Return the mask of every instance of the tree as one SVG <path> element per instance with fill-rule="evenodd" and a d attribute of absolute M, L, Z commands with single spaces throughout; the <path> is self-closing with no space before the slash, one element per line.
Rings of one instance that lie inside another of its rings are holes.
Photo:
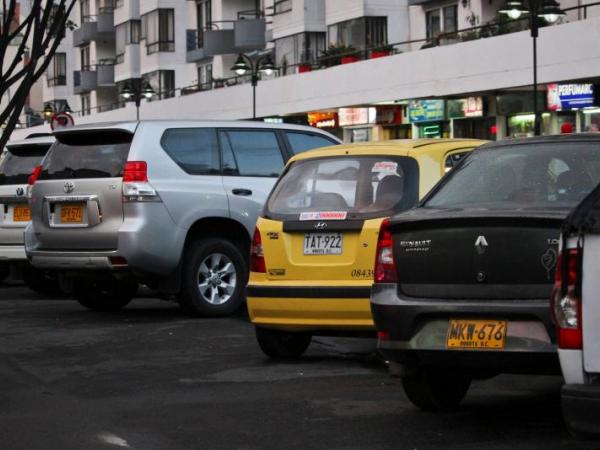
<path fill-rule="evenodd" d="M 20 12 L 19 3 L 15 0 L 1 0 L 0 35 L 0 98 L 3 98 L 11 89 L 13 94 L 8 100 L 8 104 L 0 113 L 0 123 L 5 125 L 0 138 L 0 149 L 4 148 L 15 128 L 32 86 L 47 69 L 57 49 L 65 35 L 66 29 L 72 26 L 69 17 L 76 0 L 32 0 L 30 12 L 20 20 Z M 16 45 L 16 53 L 12 56 L 7 55 L 10 45 Z"/>

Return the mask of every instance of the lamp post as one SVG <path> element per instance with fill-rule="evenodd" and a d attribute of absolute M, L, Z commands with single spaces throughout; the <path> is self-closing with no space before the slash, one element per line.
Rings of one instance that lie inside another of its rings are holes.
<path fill-rule="evenodd" d="M 141 78 L 134 79 L 121 90 L 120 94 L 123 99 L 127 102 L 131 101 L 135 102 L 136 108 L 136 120 L 140 121 L 140 116 L 139 110 L 140 108 L 142 98 L 151 99 L 156 93 L 147 81 L 145 84 Z"/>
<path fill-rule="evenodd" d="M 270 54 L 261 55 L 256 58 L 251 58 L 244 54 L 239 54 L 237 60 L 231 68 L 236 74 L 242 76 L 249 72 L 251 73 L 251 80 L 253 95 L 253 113 L 252 118 L 256 120 L 256 88 L 259 78 L 259 74 L 263 73 L 268 76 L 274 72 L 275 68 Z"/>
<path fill-rule="evenodd" d="M 506 15 L 511 19 L 515 20 L 526 14 L 529 15 L 530 32 L 533 42 L 533 97 L 534 119 L 534 135 L 538 137 L 541 133 L 541 116 L 538 105 L 538 99 L 537 90 L 538 86 L 537 75 L 537 40 L 539 32 L 539 19 L 543 19 L 550 23 L 554 23 L 561 17 L 565 15 L 564 11 L 560 9 L 559 4 L 554 0 L 506 0 L 505 5 L 498 12 Z"/>
<path fill-rule="evenodd" d="M 50 120 L 54 114 L 55 113 L 54 109 L 51 104 L 47 104 L 44 108 L 42 112 L 43 115 L 46 122 L 50 122 Z"/>

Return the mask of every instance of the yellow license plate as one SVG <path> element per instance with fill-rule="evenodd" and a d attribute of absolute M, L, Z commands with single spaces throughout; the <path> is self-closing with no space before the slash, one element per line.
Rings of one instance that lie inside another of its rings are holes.
<path fill-rule="evenodd" d="M 83 223 L 83 217 L 84 205 L 61 205 L 60 210 L 60 223 L 65 224 Z"/>
<path fill-rule="evenodd" d="M 500 349 L 504 349 L 507 327 L 506 321 L 500 320 L 457 320 L 453 319 L 449 321 L 447 336 L 447 348 L 452 349 L 465 350 Z"/>
<path fill-rule="evenodd" d="M 27 222 L 31 220 L 31 212 L 29 207 L 27 206 L 15 206 L 13 212 L 13 221 L 16 222 Z"/>

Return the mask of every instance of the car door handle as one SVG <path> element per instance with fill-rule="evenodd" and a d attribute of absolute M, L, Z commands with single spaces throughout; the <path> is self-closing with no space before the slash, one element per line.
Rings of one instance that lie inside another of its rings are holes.
<path fill-rule="evenodd" d="M 252 190 L 240 188 L 235 188 L 237 189 L 233 189 L 232 192 L 234 195 L 243 196 L 251 196 L 253 192 L 252 191 Z"/>

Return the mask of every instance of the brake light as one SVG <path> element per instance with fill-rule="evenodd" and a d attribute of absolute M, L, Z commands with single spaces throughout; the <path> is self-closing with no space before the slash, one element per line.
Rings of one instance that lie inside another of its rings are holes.
<path fill-rule="evenodd" d="M 375 283 L 395 283 L 398 281 L 396 264 L 395 264 L 393 252 L 393 242 L 392 235 L 389 229 L 390 225 L 389 219 L 385 219 L 381 224 L 377 245 L 374 275 L 375 279 Z"/>
<path fill-rule="evenodd" d="M 264 254 L 260 232 L 257 227 L 255 230 L 251 247 L 250 264 L 250 270 L 254 272 L 262 273 L 266 273 L 266 265 L 265 261 Z"/>
<path fill-rule="evenodd" d="M 37 165 L 33 170 L 28 178 L 28 185 L 33 186 L 37 181 L 39 177 L 42 170 L 42 166 L 41 165 Z"/>
<path fill-rule="evenodd" d="M 579 285 L 579 269 L 580 253 L 578 249 L 571 249 L 559 255 L 555 275 L 555 282 L 551 300 L 551 306 L 555 323 L 557 328 L 558 342 L 559 349 L 582 349 L 581 300 Z M 563 267 L 565 257 L 567 258 L 566 267 Z M 563 287 L 563 281 L 567 281 Z M 567 277 L 563 280 L 563 275 Z"/>
<path fill-rule="evenodd" d="M 148 181 L 148 169 L 146 161 L 127 161 L 123 171 L 123 186 L 122 190 L 124 202 L 160 202 L 161 200 L 157 192 Z"/>

